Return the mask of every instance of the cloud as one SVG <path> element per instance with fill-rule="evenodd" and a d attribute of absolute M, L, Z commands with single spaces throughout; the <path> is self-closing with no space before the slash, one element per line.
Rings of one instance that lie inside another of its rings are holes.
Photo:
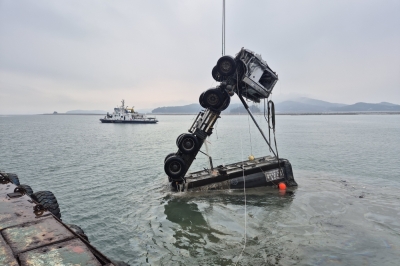
<path fill-rule="evenodd" d="M 187 104 L 196 102 L 200 93 L 216 83 L 212 79 L 210 71 L 221 55 L 221 1 L 189 1 L 167 0 L 163 1 L 1 1 L 0 7 L 0 113 L 39 113 L 57 111 L 62 112 L 74 109 L 110 109 L 123 98 L 140 109 L 166 105 Z M 259 53 L 281 77 L 273 95 L 301 94 L 327 101 L 350 103 L 358 101 L 375 102 L 386 101 L 400 103 L 400 34 L 397 28 L 400 22 L 397 12 L 400 7 L 399 1 L 272 1 L 245 1 L 234 0 L 227 1 L 226 20 L 226 52 L 234 56 L 243 46 Z"/>

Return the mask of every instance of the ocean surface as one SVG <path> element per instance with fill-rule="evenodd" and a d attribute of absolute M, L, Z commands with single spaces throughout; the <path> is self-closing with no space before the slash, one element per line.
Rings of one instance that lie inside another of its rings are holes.
<path fill-rule="evenodd" d="M 81 226 L 94 246 L 112 259 L 123 260 L 134 265 L 399 265 L 400 251 L 400 115 L 357 115 L 277 116 L 276 138 L 280 157 L 289 159 L 292 164 L 295 179 L 300 186 L 291 193 L 283 193 L 271 188 L 246 189 L 246 199 L 243 191 L 226 191 L 175 193 L 170 191 L 163 167 L 164 156 L 177 150 L 175 143 L 176 136 L 187 131 L 194 119 L 195 115 L 157 116 L 160 121 L 157 125 L 141 125 L 101 124 L 97 116 L 33 115 L 29 116 L 0 116 L 0 170 L 18 174 L 21 183 L 30 185 L 34 191 L 51 190 L 59 201 L 63 221 Z M 239 162 L 252 154 L 257 157 L 269 154 L 268 148 L 247 115 L 237 116 L 227 115 L 221 117 L 207 145 L 215 165 Z M 195 171 L 208 167 L 208 159 L 200 153 L 190 170 Z M 261 116 L 256 117 L 265 131 L 266 125 Z"/>

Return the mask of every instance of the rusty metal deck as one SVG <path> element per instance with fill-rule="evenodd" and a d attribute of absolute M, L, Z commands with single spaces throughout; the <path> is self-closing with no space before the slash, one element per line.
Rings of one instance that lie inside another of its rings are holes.
<path fill-rule="evenodd" d="M 13 191 L 17 186 L 12 183 L 0 183 L 0 265 L 21 266 L 68 265 L 91 265 L 95 266 L 106 265 L 110 266 L 113 265 L 111 261 L 92 246 L 84 239 L 73 231 L 61 221 L 46 210 L 35 211 L 34 209 L 37 204 L 27 195 L 19 195 Z"/>

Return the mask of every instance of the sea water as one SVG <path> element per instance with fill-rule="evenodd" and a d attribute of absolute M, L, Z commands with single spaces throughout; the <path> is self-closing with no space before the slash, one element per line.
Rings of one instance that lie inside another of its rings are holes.
<path fill-rule="evenodd" d="M 171 193 L 163 168 L 164 156 L 177 150 L 175 143 L 176 136 L 187 131 L 194 119 L 195 115 L 157 116 L 160 122 L 156 125 L 128 124 L 101 124 L 96 116 L 35 115 L 31 116 L 0 116 L 0 170 L 19 174 L 21 183 L 30 185 L 34 191 L 51 190 L 59 201 L 63 222 L 80 225 L 94 246 L 111 258 L 126 261 L 133 265 L 234 265 L 245 246 L 238 265 L 398 265 L 400 250 L 400 115 L 354 115 L 276 116 L 276 139 L 280 156 L 289 160 L 292 164 L 295 179 L 299 185 L 294 191 L 285 194 L 271 188 L 246 189 L 246 200 L 242 190 L 187 193 Z M 219 120 L 207 144 L 215 166 L 246 160 L 249 155 L 262 156 L 270 154 L 267 146 L 249 117 L 245 115 L 239 116 L 224 115 Z M 210 166 L 207 157 L 199 153 L 191 168 L 193 172 Z M 261 115 L 256 117 L 268 138 L 267 125 Z"/>

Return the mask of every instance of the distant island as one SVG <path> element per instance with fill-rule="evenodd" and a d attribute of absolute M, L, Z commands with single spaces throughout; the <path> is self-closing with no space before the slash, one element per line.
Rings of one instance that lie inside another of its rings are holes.
<path fill-rule="evenodd" d="M 101 110 L 70 110 L 72 111 L 68 111 L 64 114 L 99 114 L 104 115 L 108 112 Z"/>
<path fill-rule="evenodd" d="M 204 109 L 204 108 L 199 105 L 201 104 L 195 103 L 191 104 L 182 106 L 180 106 L 158 107 L 151 111 L 151 113 L 156 114 L 195 114 L 199 112 Z M 229 105 L 227 109 L 222 112 L 225 113 L 238 113 L 242 112 L 242 113 L 246 112 L 246 111 L 242 105 L 238 103 L 234 103 Z"/>
<path fill-rule="evenodd" d="M 353 104 L 332 103 L 328 102 L 304 97 L 294 99 L 275 103 L 275 110 L 277 114 L 321 114 L 344 113 L 360 113 L 383 112 L 400 112 L 400 105 L 385 102 L 377 103 L 368 103 L 360 102 Z M 195 114 L 204 109 L 197 103 L 181 106 L 158 107 L 151 111 L 154 114 Z M 238 114 L 245 113 L 246 111 L 240 102 L 231 105 L 222 113 L 227 114 Z M 258 113 L 263 112 L 263 106 L 261 105 L 254 105 L 250 106 L 252 113 Z"/>
<path fill-rule="evenodd" d="M 203 109 L 198 103 L 196 103 L 194 104 L 187 105 L 181 106 L 159 107 L 151 111 L 152 113 L 157 114 L 186 114 L 197 113 Z"/>
<path fill-rule="evenodd" d="M 60 113 L 56 111 L 55 111 L 52 113 L 46 113 L 43 115 L 104 115 L 108 113 L 106 111 L 98 110 L 72 110 L 64 113 Z"/>
<path fill-rule="evenodd" d="M 346 114 L 369 113 L 391 113 L 395 114 L 400 113 L 400 105 L 387 102 L 375 103 L 368 103 L 360 102 L 353 104 L 332 103 L 330 102 L 303 97 L 299 97 L 291 100 L 275 102 L 275 108 L 276 114 L 293 114 L 297 115 L 306 114 Z M 179 106 L 167 106 L 155 108 L 150 112 L 153 114 L 196 114 L 205 108 L 200 107 L 199 102 L 187 105 Z M 48 114 L 59 115 L 103 115 L 107 114 L 107 111 L 101 110 L 72 110 L 65 113 L 59 113 L 56 111 Z M 241 103 L 231 103 L 226 110 L 221 113 L 226 114 L 246 114 L 246 110 Z M 252 104 L 248 103 L 252 112 L 256 114 L 264 112 L 263 104 Z M 151 109 L 144 109 L 142 110 L 138 110 L 139 113 L 148 113 Z"/>

